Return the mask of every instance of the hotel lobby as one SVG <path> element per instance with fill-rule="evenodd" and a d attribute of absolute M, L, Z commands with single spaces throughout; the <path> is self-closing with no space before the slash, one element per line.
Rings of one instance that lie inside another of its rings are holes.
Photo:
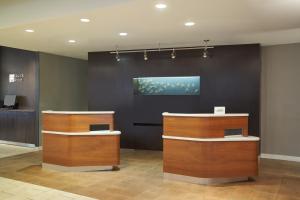
<path fill-rule="evenodd" d="M 300 61 L 300 0 L 234 0 L 214 1 L 192 0 L 71 0 L 3 0 L 0 4 L 0 200 L 156 200 L 300 200 L 300 153 L 298 127 L 300 119 L 299 67 Z"/>

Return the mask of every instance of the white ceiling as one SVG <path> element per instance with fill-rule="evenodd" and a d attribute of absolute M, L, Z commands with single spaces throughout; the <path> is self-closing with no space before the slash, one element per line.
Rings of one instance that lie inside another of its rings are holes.
<path fill-rule="evenodd" d="M 120 49 L 132 49 L 155 48 L 160 43 L 162 47 L 187 46 L 203 45 L 203 39 L 210 39 L 212 45 L 252 43 L 259 43 L 266 45 L 293 43 L 300 42 L 300 0 L 166 0 L 162 1 L 156 0 L 38 0 L 0 0 L 0 45 L 56 54 L 79 58 L 87 59 L 87 52 L 113 50 L 117 44 Z M 159 2 L 165 2 L 168 7 L 164 10 L 158 10 L 154 5 Z M 185 27 L 184 23 L 191 20 L 197 24 L 192 27 Z M 91 18 L 91 23 L 81 23 L 79 18 Z M 127 37 L 119 37 L 118 32 L 129 32 Z M 35 33 L 26 33 L 24 29 L 34 29 Z M 69 38 L 78 41 L 74 44 L 68 43 Z"/>

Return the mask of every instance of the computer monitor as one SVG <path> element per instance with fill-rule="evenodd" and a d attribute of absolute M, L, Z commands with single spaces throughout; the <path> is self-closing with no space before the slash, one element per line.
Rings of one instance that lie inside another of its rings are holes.
<path fill-rule="evenodd" d="M 4 105 L 2 106 L 7 107 L 14 107 L 16 104 L 16 95 L 5 95 L 4 101 Z"/>

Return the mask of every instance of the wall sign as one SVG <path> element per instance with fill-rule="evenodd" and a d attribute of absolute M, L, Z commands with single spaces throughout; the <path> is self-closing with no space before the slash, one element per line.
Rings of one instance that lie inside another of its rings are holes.
<path fill-rule="evenodd" d="M 25 74 L 21 73 L 19 74 L 9 74 L 9 83 L 19 82 L 23 81 L 24 75 Z"/>

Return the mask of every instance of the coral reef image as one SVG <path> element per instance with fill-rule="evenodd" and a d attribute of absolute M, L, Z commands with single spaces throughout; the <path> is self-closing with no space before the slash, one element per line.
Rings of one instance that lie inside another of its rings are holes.
<path fill-rule="evenodd" d="M 200 76 L 186 76 L 184 77 L 145 77 L 135 78 L 133 79 L 134 93 L 136 95 L 199 95 L 200 93 Z"/>

